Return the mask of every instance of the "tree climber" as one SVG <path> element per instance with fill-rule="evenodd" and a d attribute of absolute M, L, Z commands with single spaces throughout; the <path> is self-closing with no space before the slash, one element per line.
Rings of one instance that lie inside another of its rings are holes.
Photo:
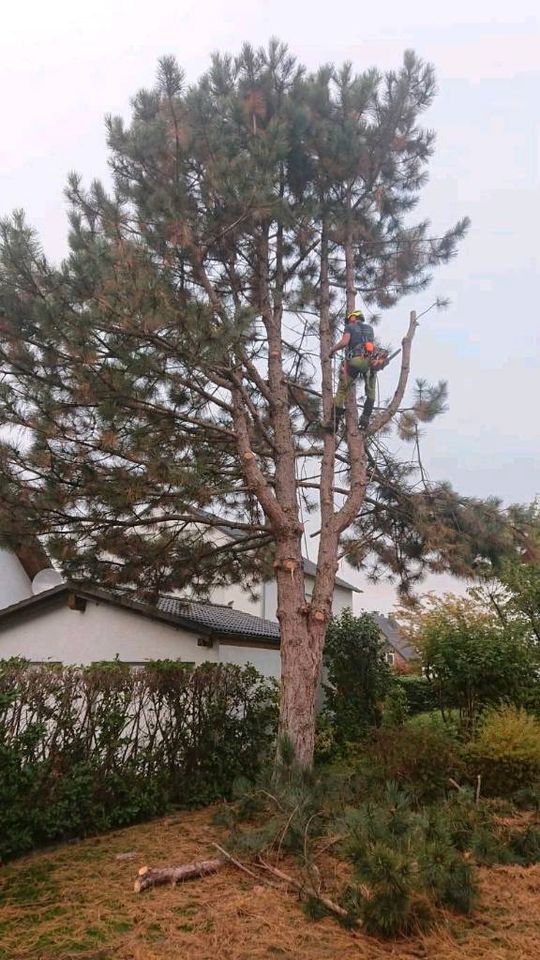
<path fill-rule="evenodd" d="M 334 421 L 333 428 L 336 429 L 344 413 L 347 394 L 352 382 L 361 374 L 364 380 L 366 397 L 359 425 L 361 430 L 366 430 L 375 402 L 377 378 L 377 371 L 387 364 L 388 356 L 386 351 L 377 350 L 375 346 L 373 327 L 366 323 L 362 310 L 353 310 L 347 317 L 344 334 L 330 352 L 331 357 L 342 349 L 347 348 L 346 358 L 341 365 L 338 387 L 334 400 Z"/>

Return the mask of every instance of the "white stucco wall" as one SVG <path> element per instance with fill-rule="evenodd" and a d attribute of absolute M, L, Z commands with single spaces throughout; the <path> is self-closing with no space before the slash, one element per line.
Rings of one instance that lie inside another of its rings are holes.
<path fill-rule="evenodd" d="M 0 609 L 7 607 L 31 596 L 31 582 L 17 557 L 12 553 L 6 549 L 0 548 Z"/>
<path fill-rule="evenodd" d="M 272 677 L 279 679 L 281 674 L 280 657 L 279 649 L 274 650 L 251 647 L 238 647 L 223 643 L 220 647 L 220 662 L 225 663 L 230 663 L 242 666 L 250 664 L 266 677 Z"/>
<path fill-rule="evenodd" d="M 52 660 L 70 664 L 85 664 L 101 660 L 112 660 L 118 654 L 120 660 L 132 663 L 141 663 L 153 659 L 171 659 L 199 663 L 218 660 L 219 650 L 217 644 L 211 648 L 197 646 L 197 636 L 161 621 L 155 621 L 132 612 L 108 604 L 88 601 L 85 612 L 74 611 L 65 606 L 42 611 L 39 615 L 8 621 L 0 629 L 0 658 L 22 656 L 37 662 Z"/>
<path fill-rule="evenodd" d="M 339 586 L 335 586 L 332 608 L 333 613 L 338 616 L 342 613 L 345 608 L 352 608 L 354 594 L 352 590 Z"/>

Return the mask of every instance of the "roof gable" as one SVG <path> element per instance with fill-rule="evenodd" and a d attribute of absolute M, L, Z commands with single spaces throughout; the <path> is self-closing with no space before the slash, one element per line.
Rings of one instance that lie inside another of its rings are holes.
<path fill-rule="evenodd" d="M 406 661 L 414 660 L 418 659 L 418 654 L 414 647 L 403 636 L 397 623 L 393 618 L 384 616 L 377 612 L 372 612 L 370 615 L 377 624 L 386 641 L 393 649 L 397 653 Z"/>

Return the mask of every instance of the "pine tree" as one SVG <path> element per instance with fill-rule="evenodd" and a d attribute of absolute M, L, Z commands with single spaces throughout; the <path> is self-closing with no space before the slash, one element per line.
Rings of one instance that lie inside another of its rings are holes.
<path fill-rule="evenodd" d="M 116 589 L 136 585 L 150 596 L 189 585 L 203 592 L 214 583 L 276 575 L 282 643 L 281 729 L 292 739 L 300 764 L 312 763 L 315 697 L 340 548 L 359 567 L 371 559 L 397 574 L 405 590 L 427 567 L 469 569 L 478 552 L 507 546 L 510 539 L 499 504 L 485 506 L 492 528 L 478 545 L 479 512 L 447 487 L 419 485 L 419 472 L 388 446 L 388 430 L 397 417 L 399 436 L 417 442 L 419 425 L 432 419 L 445 405 L 445 385 L 419 384 L 410 406 L 403 408 L 416 323 L 413 319 L 404 338 L 395 394 L 374 418 L 368 437 L 358 429 L 353 391 L 347 403 L 347 450 L 336 450 L 336 437 L 319 429 L 332 418 L 332 349 L 338 321 L 360 295 L 373 310 L 389 307 L 406 294 L 426 289 L 433 268 L 453 257 L 468 225 L 465 219 L 434 239 L 428 221 L 409 222 L 424 183 L 435 135 L 418 124 L 435 91 L 434 70 L 408 51 L 398 72 L 354 74 L 350 65 L 307 73 L 281 44 L 273 40 L 266 51 L 245 46 L 238 57 L 214 55 L 209 71 L 190 88 L 173 57 L 161 59 L 156 87 L 135 95 L 130 124 L 109 116 L 106 128 L 114 186 L 109 193 L 99 181 L 85 189 L 76 174 L 69 177 L 70 254 L 59 267 L 48 262 L 21 212 L 2 222 L 0 236 L 0 410 L 9 429 L 0 449 L 0 485 L 6 509 L 18 516 L 18 529 L 41 533 L 67 572 L 94 578 Z M 305 598 L 302 558 L 302 503 L 321 512 L 317 574 L 312 600 Z M 220 545 L 213 534 L 216 526 L 236 529 L 235 540 Z"/>

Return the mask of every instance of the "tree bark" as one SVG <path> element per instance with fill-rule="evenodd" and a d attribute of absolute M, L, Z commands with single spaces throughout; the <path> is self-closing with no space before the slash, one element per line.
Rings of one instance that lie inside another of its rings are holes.
<path fill-rule="evenodd" d="M 308 767 L 312 765 L 314 748 L 315 706 L 322 646 L 319 638 L 310 631 L 309 605 L 306 601 L 302 558 L 299 539 L 295 538 L 277 542 L 275 564 L 278 598 L 278 616 L 281 638 L 281 692 L 279 729 L 280 737 L 286 736 L 293 746 L 296 760 L 300 765 Z"/>
<path fill-rule="evenodd" d="M 254 271 L 256 305 L 266 331 L 268 351 L 268 381 L 263 381 L 261 391 L 268 402 L 269 432 L 251 402 L 243 382 L 243 371 L 259 380 L 259 372 L 239 355 L 239 365 L 228 373 L 234 431 L 247 488 L 255 494 L 264 512 L 276 544 L 275 568 L 281 641 L 281 694 L 279 732 L 291 741 L 297 763 L 308 768 L 313 764 L 315 737 L 315 711 L 326 631 L 331 616 L 340 534 L 354 521 L 362 505 L 366 490 L 366 456 L 364 435 L 359 431 L 354 388 L 349 394 L 346 415 L 351 487 L 338 510 L 335 501 L 335 471 L 336 439 L 330 431 L 326 433 L 323 442 L 320 491 L 321 529 L 316 578 L 311 602 L 306 602 L 301 539 L 303 528 L 300 522 L 296 471 L 297 449 L 290 416 L 288 383 L 284 371 L 282 329 L 284 284 L 282 236 L 278 230 L 275 252 L 271 250 L 268 225 L 262 225 L 257 244 Z M 330 315 L 329 240 L 326 224 L 322 223 L 319 321 L 323 419 L 327 422 L 331 419 L 333 406 L 331 349 L 333 337 Z M 416 324 L 411 316 L 411 324 L 403 345 L 403 359 L 400 380 L 389 409 L 378 416 L 375 429 L 379 429 L 395 412 L 403 394 L 408 374 L 411 343 Z M 352 227 L 349 221 L 344 242 L 347 313 L 355 307 L 355 271 Z M 252 448 L 252 429 L 262 433 L 271 450 L 275 468 L 272 484 L 266 477 Z M 224 312 L 224 307 L 200 262 L 197 267 L 199 277 L 217 313 Z M 271 264 L 274 260 L 275 277 L 271 283 Z M 350 215 L 351 196 L 347 200 Z"/>
<path fill-rule="evenodd" d="M 167 884 L 174 884 L 201 877 L 214 873 L 226 865 L 226 861 L 220 858 L 201 861 L 197 861 L 179 866 L 172 866 L 160 868 L 152 868 L 145 866 L 140 869 L 134 884 L 134 892 L 139 893 L 151 887 Z"/>

